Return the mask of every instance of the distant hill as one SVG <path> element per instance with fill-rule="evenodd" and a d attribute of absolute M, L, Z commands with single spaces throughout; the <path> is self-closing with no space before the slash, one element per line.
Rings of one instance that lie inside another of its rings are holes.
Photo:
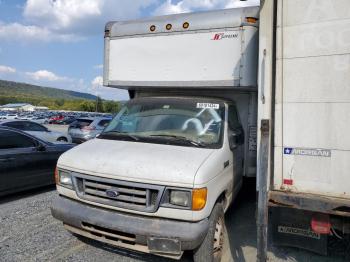
<path fill-rule="evenodd" d="M 0 80 L 0 105 L 11 103 L 28 103 L 37 106 L 43 106 L 47 107 L 51 110 L 62 110 L 83 111 L 94 112 L 96 109 L 98 112 L 115 113 L 119 111 L 121 104 L 119 101 L 103 100 L 99 97 L 86 93 L 72 91 L 46 87 L 17 82 Z"/>
<path fill-rule="evenodd" d="M 88 100 L 96 100 L 96 96 L 86 93 L 72 91 L 55 88 L 47 87 L 40 86 L 17 82 L 10 81 L 0 80 L 0 96 L 26 97 L 31 98 L 35 97 L 36 98 L 62 99 L 71 100 L 81 99 Z"/>

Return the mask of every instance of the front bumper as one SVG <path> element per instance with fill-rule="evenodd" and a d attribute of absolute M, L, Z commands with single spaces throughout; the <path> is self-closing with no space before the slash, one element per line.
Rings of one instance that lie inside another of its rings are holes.
<path fill-rule="evenodd" d="M 140 216 L 110 210 L 93 206 L 60 196 L 54 202 L 51 210 L 52 216 L 63 222 L 68 230 L 81 235 L 114 245 L 144 252 L 171 255 L 180 255 L 183 250 L 192 250 L 199 246 L 204 239 L 209 227 L 209 223 L 208 218 L 198 222 L 191 222 Z"/>

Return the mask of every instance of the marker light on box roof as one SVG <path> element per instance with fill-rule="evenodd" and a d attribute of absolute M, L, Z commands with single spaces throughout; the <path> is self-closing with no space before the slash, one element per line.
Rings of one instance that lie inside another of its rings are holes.
<path fill-rule="evenodd" d="M 153 32 L 156 30 L 156 26 L 155 25 L 151 25 L 150 27 L 150 31 Z"/>
<path fill-rule="evenodd" d="M 246 22 L 249 23 L 253 23 L 253 24 L 257 23 L 258 19 L 254 17 L 246 17 Z"/>
<path fill-rule="evenodd" d="M 172 26 L 171 24 L 167 24 L 166 27 L 167 30 L 171 30 Z"/>

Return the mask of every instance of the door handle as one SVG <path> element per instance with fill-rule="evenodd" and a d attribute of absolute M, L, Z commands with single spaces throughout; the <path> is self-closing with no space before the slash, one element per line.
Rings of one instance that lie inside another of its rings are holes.
<path fill-rule="evenodd" d="M 15 160 L 15 158 L 2 158 L 4 159 L 0 159 L 0 162 L 9 162 Z"/>

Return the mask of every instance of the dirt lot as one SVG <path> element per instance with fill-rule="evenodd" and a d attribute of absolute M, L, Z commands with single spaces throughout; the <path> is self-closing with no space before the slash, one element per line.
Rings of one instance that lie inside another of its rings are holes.
<path fill-rule="evenodd" d="M 7 197 L 0 200 L 0 260 L 9 262 L 16 261 L 170 261 L 153 256 L 120 249 L 92 241 L 81 241 L 64 230 L 61 223 L 52 218 L 49 207 L 57 194 L 54 187 L 45 188 Z M 226 248 L 223 261 L 256 261 L 256 231 L 254 213 L 255 215 L 255 192 L 251 187 L 243 189 L 235 205 L 230 208 L 226 217 L 229 244 Z M 340 258 L 330 257 L 321 257 L 308 252 L 292 249 L 280 249 L 274 248 L 269 253 L 270 261 L 345 261 Z M 185 254 L 180 261 L 192 261 L 189 253 Z"/>

